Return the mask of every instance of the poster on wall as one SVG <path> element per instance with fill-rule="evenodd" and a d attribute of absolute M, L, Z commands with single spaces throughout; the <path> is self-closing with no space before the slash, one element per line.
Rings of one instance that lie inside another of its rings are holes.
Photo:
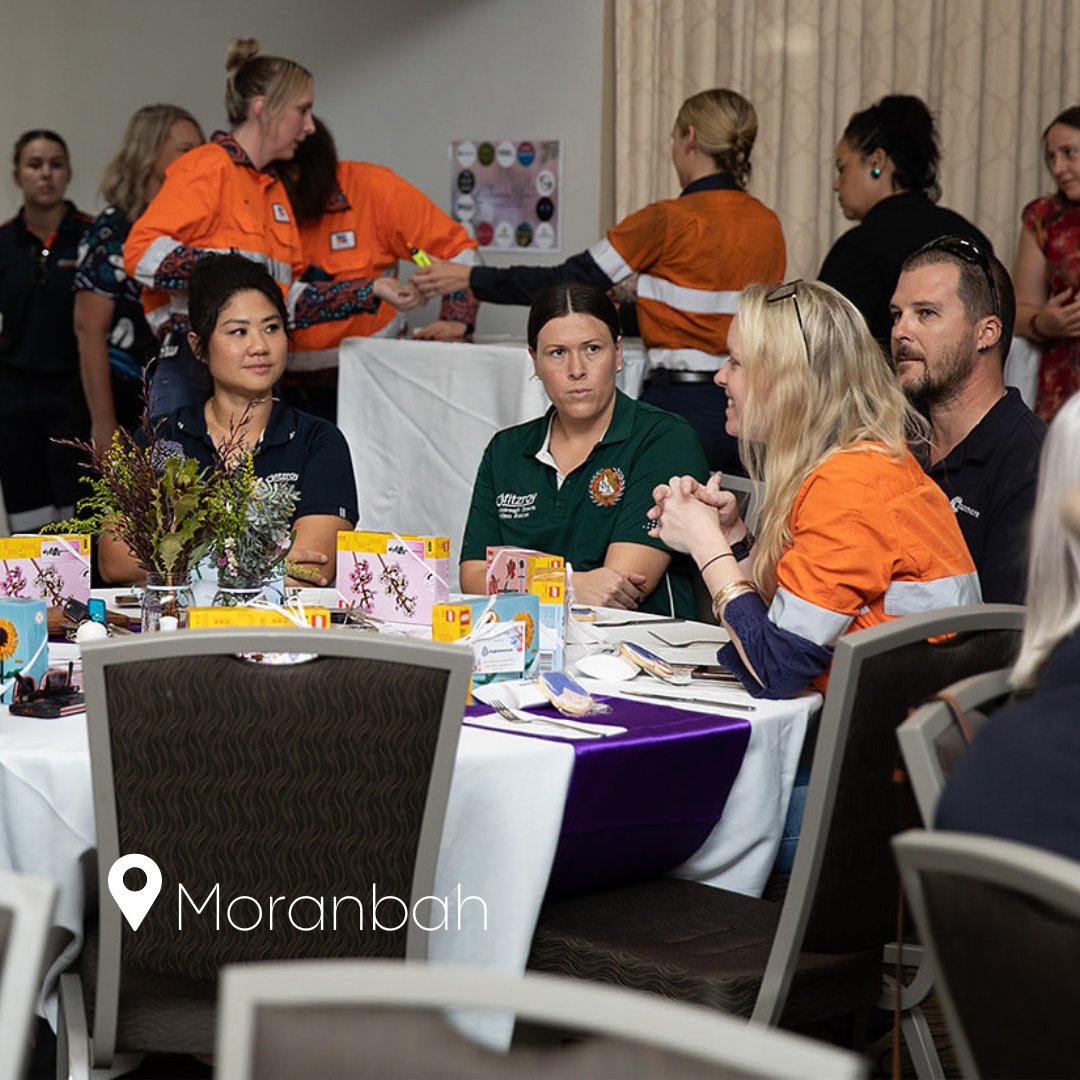
<path fill-rule="evenodd" d="M 451 191 L 451 214 L 476 240 L 480 249 L 556 252 L 560 250 L 561 141 L 554 139 L 520 140 L 469 139 L 451 141 L 450 150 L 452 176 Z"/>

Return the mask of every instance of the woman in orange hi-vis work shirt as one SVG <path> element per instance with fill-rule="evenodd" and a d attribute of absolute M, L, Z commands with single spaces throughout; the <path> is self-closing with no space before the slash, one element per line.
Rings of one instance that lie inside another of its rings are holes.
<path fill-rule="evenodd" d="M 728 392 L 726 427 L 737 438 L 752 476 L 766 484 L 760 537 L 756 542 L 738 516 L 733 497 L 713 480 L 703 486 L 691 477 L 677 477 L 654 490 L 654 534 L 669 547 L 692 554 L 713 597 L 714 612 L 732 636 L 718 656 L 754 696 L 784 698 L 811 686 L 824 691 L 835 644 L 842 635 L 903 615 L 980 602 L 978 577 L 948 499 L 918 463 L 907 444 L 927 438 L 926 422 L 910 406 L 857 309 L 837 291 L 821 283 L 798 281 L 771 288 L 759 285 L 745 289 L 729 334 L 730 361 L 717 376 Z"/>
<path fill-rule="evenodd" d="M 309 71 L 291 60 L 258 54 L 259 44 L 253 38 L 233 41 L 226 58 L 227 78 L 225 101 L 232 132 L 215 132 L 209 143 L 186 154 L 169 167 L 162 188 L 132 228 L 124 248 L 126 272 L 144 286 L 143 298 L 148 320 L 163 342 L 155 384 L 155 414 L 167 413 L 198 395 L 183 386 L 170 386 L 164 370 L 171 359 L 182 366 L 181 384 L 199 370 L 183 343 L 187 332 L 186 289 L 190 269 L 203 254 L 233 250 L 265 266 L 285 294 L 290 321 L 296 328 L 378 310 L 381 300 L 407 310 L 420 302 L 415 291 L 394 279 L 305 283 L 300 280 L 306 266 L 292 207 L 273 163 L 290 159 L 312 130 L 313 81 Z"/>
<path fill-rule="evenodd" d="M 658 201 L 633 213 L 611 228 L 604 239 L 558 266 L 462 267 L 438 262 L 414 275 L 413 282 L 426 296 L 469 285 L 479 301 L 528 305 L 546 285 L 575 280 L 605 290 L 637 273 L 637 321 L 649 358 L 643 401 L 684 416 L 699 434 L 710 468 L 741 472 L 735 442 L 723 430 L 724 392 L 712 379 L 727 360 L 727 332 L 742 288 L 752 282 L 781 280 L 785 270 L 785 244 L 777 215 L 745 191 L 750 173 L 750 154 L 758 132 L 754 105 L 733 90 L 716 88 L 697 93 L 683 102 L 673 126 L 671 156 L 682 190 L 678 198 Z"/>
<path fill-rule="evenodd" d="M 399 260 L 423 259 L 424 254 L 468 267 L 476 263 L 476 244 L 464 228 L 440 209 L 422 192 L 385 166 L 359 161 L 339 161 L 333 136 L 321 119 L 314 118 L 314 131 L 299 147 L 293 159 L 280 171 L 298 222 L 304 256 L 309 265 L 303 280 L 315 281 L 396 276 Z M 289 367 L 281 385 L 293 406 L 334 420 L 336 413 L 338 347 L 343 339 L 354 336 L 398 336 L 405 328 L 393 309 L 385 305 L 373 313 L 364 312 L 345 319 L 313 324 L 295 332 L 290 347 Z M 467 288 L 443 297 L 439 319 L 414 331 L 416 338 L 449 341 L 464 340 L 475 326 L 477 303 Z"/>

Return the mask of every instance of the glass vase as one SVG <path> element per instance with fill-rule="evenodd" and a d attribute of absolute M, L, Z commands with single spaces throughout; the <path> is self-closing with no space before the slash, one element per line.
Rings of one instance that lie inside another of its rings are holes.
<path fill-rule="evenodd" d="M 142 632 L 149 632 L 186 628 L 188 624 L 188 608 L 193 605 L 191 572 L 177 573 L 148 572 L 143 594 L 142 613 Z"/>
<path fill-rule="evenodd" d="M 263 598 L 268 586 L 268 578 L 230 578 L 219 575 L 218 585 L 212 601 L 214 607 L 248 606 L 255 603 Z"/>

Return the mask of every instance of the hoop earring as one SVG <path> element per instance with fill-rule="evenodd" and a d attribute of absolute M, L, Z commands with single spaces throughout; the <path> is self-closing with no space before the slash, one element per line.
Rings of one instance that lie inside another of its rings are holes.
<path fill-rule="evenodd" d="M 882 170 L 879 166 L 874 166 L 870 171 L 870 177 L 876 180 L 880 178 L 882 174 Z"/>

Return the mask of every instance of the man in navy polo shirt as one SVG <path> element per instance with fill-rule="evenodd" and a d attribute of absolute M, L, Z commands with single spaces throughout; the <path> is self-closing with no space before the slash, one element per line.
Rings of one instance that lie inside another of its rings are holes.
<path fill-rule="evenodd" d="M 1023 603 L 1026 585 L 1028 533 L 1035 498 L 1040 450 L 1046 426 L 1027 408 L 1016 389 L 1004 387 L 1003 366 L 1011 343 L 1016 303 L 1009 275 L 997 258 L 966 237 L 950 236 L 933 241 L 905 260 L 892 300 L 892 353 L 901 387 L 929 418 L 933 439 L 922 465 L 948 496 L 979 573 L 985 602 Z"/>

